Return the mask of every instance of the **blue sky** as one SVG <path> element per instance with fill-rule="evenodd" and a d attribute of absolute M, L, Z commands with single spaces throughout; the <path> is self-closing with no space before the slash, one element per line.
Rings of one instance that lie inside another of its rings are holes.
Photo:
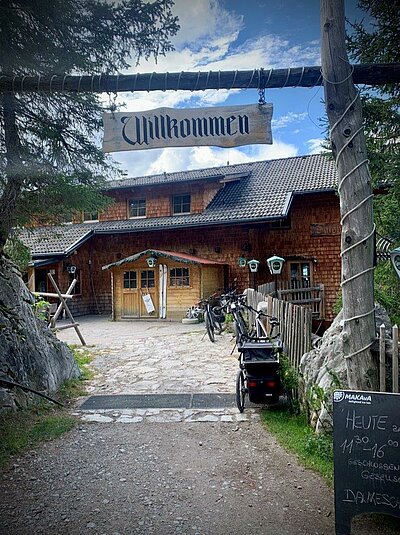
<path fill-rule="evenodd" d="M 320 65 L 320 0 L 175 0 L 174 12 L 180 19 L 181 30 L 173 40 L 175 50 L 155 63 L 142 61 L 140 65 L 123 72 L 163 72 L 221 70 L 245 70 L 257 68 L 282 68 L 300 66 Z M 113 153 L 113 158 L 129 176 L 135 176 L 199 168 L 244 162 L 295 156 L 320 152 L 320 144 L 324 137 L 324 128 L 320 121 L 324 116 L 323 89 L 315 87 L 310 89 L 302 88 L 271 89 L 266 91 L 266 102 L 273 102 L 274 110 L 272 125 L 274 141 L 272 145 L 253 145 L 230 149 L 211 147 L 172 148 Z M 179 91 L 123 94 L 118 97 L 119 103 L 123 103 L 121 111 L 141 111 L 164 106 L 179 108 L 254 103 L 258 101 L 257 90 L 210 90 L 193 92 Z M 345 0 L 347 19 L 353 20 L 362 18 L 363 13 L 356 10 L 356 0 Z"/>

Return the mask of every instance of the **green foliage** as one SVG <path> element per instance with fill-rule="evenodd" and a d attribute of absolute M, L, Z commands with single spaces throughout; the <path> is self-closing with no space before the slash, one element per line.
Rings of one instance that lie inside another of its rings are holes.
<path fill-rule="evenodd" d="M 280 444 L 288 450 L 296 454 L 303 465 L 316 471 L 324 477 L 331 484 L 333 476 L 333 458 L 332 435 L 315 435 L 314 430 L 307 424 L 307 418 L 305 414 L 291 414 L 286 411 L 271 409 L 262 410 L 262 419 L 269 431 L 273 433 Z"/>
<path fill-rule="evenodd" d="M 32 448 L 41 442 L 53 439 L 72 429 L 76 423 L 76 419 L 59 409 L 54 408 L 48 404 L 42 404 L 37 406 L 33 409 L 21 411 L 17 413 L 12 413 L 0 416 L 0 469 L 6 466 L 11 456 L 15 455 L 28 448 Z"/>
<path fill-rule="evenodd" d="M 106 179 L 118 173 L 110 158 L 103 153 L 97 141 L 102 128 L 102 112 L 116 109 L 115 101 L 110 97 L 108 103 L 96 93 L 38 92 L 33 93 L 3 93 L 0 97 L 0 159 L 0 249 L 13 229 L 30 221 L 36 216 L 41 223 L 63 221 L 74 211 L 90 211 L 103 209 L 109 201 L 100 194 Z M 172 49 L 170 38 L 175 35 L 179 27 L 171 9 L 173 0 L 122 0 L 118 2 L 108 2 L 101 0 L 54 0 L 47 2 L 16 0 L 2 0 L 0 12 L 0 70 L 2 75 L 17 76 L 83 74 L 102 75 L 115 74 L 141 59 L 163 55 Z"/>
<path fill-rule="evenodd" d="M 290 412 L 299 413 L 300 409 L 299 402 L 297 398 L 297 394 L 299 383 L 299 373 L 295 367 L 291 365 L 290 361 L 285 353 L 279 353 L 279 374 L 282 385 L 286 394 L 288 404 L 288 408 Z"/>
<path fill-rule="evenodd" d="M 390 261 L 389 261 L 379 263 L 375 270 L 375 298 L 386 310 L 393 325 L 400 325 L 400 311 L 399 307 L 400 295 L 400 281 Z"/>
<path fill-rule="evenodd" d="M 370 170 L 375 188 L 374 213 L 378 236 L 390 238 L 395 242 L 400 243 L 400 84 L 390 84 L 372 87 L 362 90 L 363 116 Z M 354 61 L 364 63 L 383 63 L 400 62 L 400 23 L 399 0 L 358 0 L 358 6 L 366 12 L 363 18 L 350 24 L 350 30 L 347 41 L 349 53 Z M 400 301 L 400 288 L 391 269 L 384 265 L 378 265 L 375 276 L 375 286 L 376 300 L 386 308 L 392 320 L 397 322 L 399 316 L 395 303 Z"/>
<path fill-rule="evenodd" d="M 39 296 L 37 297 L 36 297 L 34 302 L 32 305 L 33 310 L 36 317 L 41 320 L 47 322 L 49 321 L 49 313 L 50 303 L 41 297 Z"/>
<path fill-rule="evenodd" d="M 71 430 L 76 424 L 78 420 L 70 415 L 63 409 L 46 402 L 42 402 L 29 409 L 0 416 L 0 468 L 6 466 L 11 456 L 15 455 L 24 450 L 34 447 L 41 442 L 54 439 Z M 58 393 L 58 399 L 64 404 L 69 404 L 78 396 L 85 394 L 85 383 L 92 377 L 93 373 L 89 367 L 95 355 L 89 349 L 76 346 L 70 346 L 81 372 L 81 379 L 67 381 L 63 384 Z"/>
<path fill-rule="evenodd" d="M 291 365 L 288 358 L 286 354 L 281 353 L 279 357 L 279 368 L 280 378 L 283 386 L 285 390 L 294 390 L 298 388 L 299 382 L 299 374 L 295 367 Z"/>
<path fill-rule="evenodd" d="M 90 364 L 94 358 L 94 354 L 86 347 L 71 345 L 69 347 L 73 354 L 80 371 L 80 375 L 79 379 L 73 379 L 65 381 L 59 390 L 59 394 L 63 402 L 66 403 L 75 398 L 86 394 L 86 382 L 92 378 L 93 374 Z"/>
<path fill-rule="evenodd" d="M 370 168 L 375 187 L 382 187 L 382 184 L 390 185 L 389 191 L 376 197 L 374 204 L 376 224 L 380 235 L 400 240 L 400 84 L 387 84 L 383 86 L 377 86 L 363 91 L 362 97 L 364 124 Z M 358 6 L 366 12 L 366 17 L 351 24 L 347 42 L 350 55 L 353 60 L 364 63 L 377 63 L 400 62 L 400 47 L 394 45 L 400 42 L 400 12 L 398 1 L 388 0 L 359 0 Z"/>
<path fill-rule="evenodd" d="M 312 412 L 317 415 L 318 418 L 325 433 L 332 433 L 332 423 L 328 424 L 325 420 L 323 421 L 319 418 L 322 410 L 324 409 L 330 416 L 332 422 L 332 399 L 334 390 L 341 388 L 340 380 L 337 374 L 327 368 L 327 372 L 331 378 L 331 385 L 327 390 L 316 384 L 311 385 L 306 392 L 306 401 L 308 413 Z"/>
<path fill-rule="evenodd" d="M 17 266 L 22 273 L 27 270 L 28 265 L 31 259 L 31 255 L 29 249 L 20 241 L 16 235 L 14 235 L 9 237 L 5 245 L 4 251 L 11 259 Z"/>
<path fill-rule="evenodd" d="M 332 463 L 333 457 L 333 437 L 332 433 L 323 433 L 319 434 L 311 433 L 307 433 L 305 442 L 304 447 L 305 452 L 311 457 L 315 456 L 328 463 Z"/>
<path fill-rule="evenodd" d="M 333 306 L 333 311 L 335 315 L 338 315 L 341 310 L 342 310 L 343 306 L 343 297 L 341 289 L 340 289 L 337 295 L 335 302 Z"/>

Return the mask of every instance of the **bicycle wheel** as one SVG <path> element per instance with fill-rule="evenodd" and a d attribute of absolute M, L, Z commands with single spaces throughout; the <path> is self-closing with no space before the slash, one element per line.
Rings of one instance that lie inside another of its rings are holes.
<path fill-rule="evenodd" d="M 216 332 L 220 335 L 221 334 L 223 330 L 223 326 L 222 323 L 217 320 L 215 320 L 214 324 Z"/>
<path fill-rule="evenodd" d="M 206 310 L 205 315 L 205 324 L 208 336 L 209 336 L 210 341 L 214 343 L 215 341 L 214 330 L 214 326 L 211 318 L 210 317 L 208 312 Z"/>
<path fill-rule="evenodd" d="M 225 321 L 225 316 L 220 307 L 214 307 L 212 311 L 212 316 L 215 332 L 216 330 L 217 334 L 221 334 L 224 329 L 223 324 Z"/>
<path fill-rule="evenodd" d="M 243 413 L 245 406 L 245 402 L 246 390 L 244 374 L 242 370 L 239 370 L 237 375 L 236 386 L 236 401 L 238 409 L 240 413 Z"/>

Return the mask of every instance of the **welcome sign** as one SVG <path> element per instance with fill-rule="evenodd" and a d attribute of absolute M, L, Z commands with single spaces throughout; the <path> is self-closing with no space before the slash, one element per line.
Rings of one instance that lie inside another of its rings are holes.
<path fill-rule="evenodd" d="M 271 122 L 272 116 L 272 104 L 257 104 L 251 105 L 186 109 L 160 108 L 143 112 L 131 112 L 103 114 L 104 131 L 103 152 L 109 152 L 137 150 L 170 147 L 208 146 L 233 147 L 250 144 L 272 144 Z"/>

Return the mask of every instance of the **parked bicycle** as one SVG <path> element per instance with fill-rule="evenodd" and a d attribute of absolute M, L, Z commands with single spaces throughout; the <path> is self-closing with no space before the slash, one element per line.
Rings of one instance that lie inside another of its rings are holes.
<path fill-rule="evenodd" d="M 215 333 L 221 334 L 223 330 L 223 325 L 225 321 L 224 307 L 221 304 L 219 298 L 217 294 L 213 294 L 207 298 L 200 301 L 196 306 L 202 309 L 204 318 L 206 331 L 211 342 L 215 343 Z"/>
<path fill-rule="evenodd" d="M 245 302 L 245 296 L 230 293 L 228 307 L 233 316 L 236 334 L 236 342 L 239 353 L 239 369 L 236 382 L 236 396 L 237 406 L 240 412 L 244 411 L 247 395 L 251 403 L 260 403 L 271 404 L 277 402 L 284 389 L 280 377 L 280 368 L 279 359 L 283 349 L 283 344 L 279 333 L 275 331 L 279 325 L 277 318 L 256 310 Z M 256 315 L 252 327 L 247 327 L 243 314 L 246 309 Z"/>

